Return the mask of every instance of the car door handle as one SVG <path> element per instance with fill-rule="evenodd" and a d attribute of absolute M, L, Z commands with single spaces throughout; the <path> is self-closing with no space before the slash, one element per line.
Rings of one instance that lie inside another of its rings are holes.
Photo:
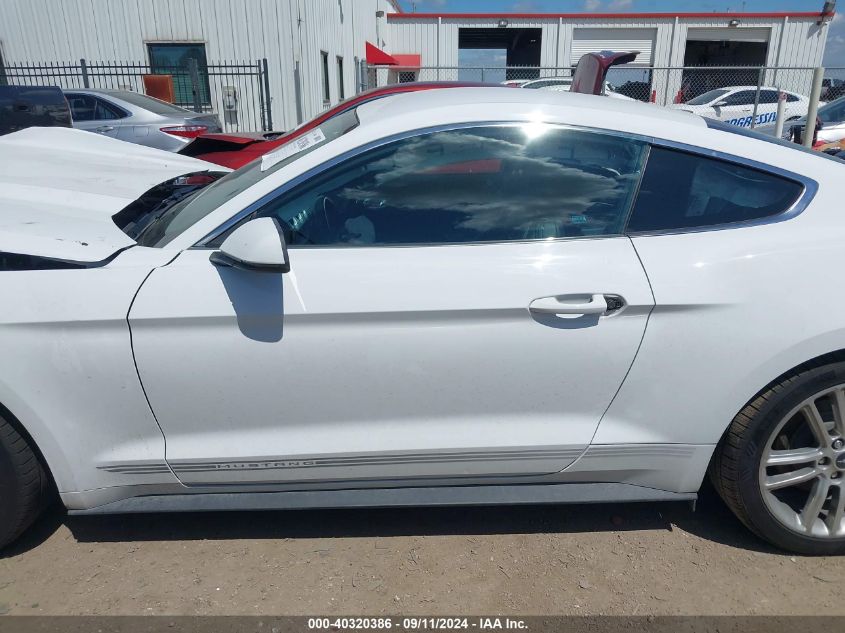
<path fill-rule="evenodd" d="M 110 132 L 110 131 L 114 130 L 114 126 L 104 125 L 105 126 L 100 126 L 94 129 L 95 132 L 100 133 Z"/>
<path fill-rule="evenodd" d="M 604 295 L 600 294 L 593 294 L 590 301 L 586 303 L 582 303 L 566 302 L 567 295 L 545 297 L 539 298 L 532 301 L 529 305 L 529 311 L 544 314 L 558 314 L 581 315 L 602 314 L 608 311 L 608 302 Z"/>

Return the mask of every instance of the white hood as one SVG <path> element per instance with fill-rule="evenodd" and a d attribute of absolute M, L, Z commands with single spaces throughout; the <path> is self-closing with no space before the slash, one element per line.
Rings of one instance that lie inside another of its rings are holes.
<path fill-rule="evenodd" d="M 229 171 L 211 163 L 70 128 L 30 128 L 0 137 L 0 252 L 26 254 L 79 262 L 98 262 L 135 243 L 112 222 L 112 216 L 156 185 L 184 174 L 206 170 Z"/>

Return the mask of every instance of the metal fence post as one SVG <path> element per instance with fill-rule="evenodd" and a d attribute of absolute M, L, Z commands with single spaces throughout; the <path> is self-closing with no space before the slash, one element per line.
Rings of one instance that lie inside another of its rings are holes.
<path fill-rule="evenodd" d="M 823 67 L 819 67 L 814 70 L 812 88 L 810 96 L 810 101 L 804 129 L 802 142 L 805 147 L 810 148 L 812 147 L 815 135 L 815 129 L 825 69 Z"/>
<path fill-rule="evenodd" d="M 198 67 L 198 61 L 194 58 L 189 58 L 187 61 L 191 86 L 193 109 L 196 112 L 202 112 L 199 74 Z"/>
<path fill-rule="evenodd" d="M 80 62 L 80 66 L 84 88 L 90 88 L 88 69 L 87 63 L 85 59 L 81 57 Z"/>
<path fill-rule="evenodd" d="M 270 95 L 270 87 L 267 57 L 261 59 L 261 70 L 263 75 L 262 79 L 263 83 L 264 100 L 264 104 L 263 104 L 266 115 L 263 122 L 265 131 L 271 131 L 273 126 L 272 121 L 272 99 Z"/>
<path fill-rule="evenodd" d="M 781 138 L 783 134 L 784 122 L 784 118 L 786 99 L 786 94 L 777 87 L 778 101 L 776 115 L 775 138 Z"/>
<path fill-rule="evenodd" d="M 750 126 L 752 129 L 756 127 L 757 114 L 759 106 L 760 98 L 764 77 L 765 67 L 760 67 L 758 74 L 757 88 L 756 91 L 755 98 Z"/>

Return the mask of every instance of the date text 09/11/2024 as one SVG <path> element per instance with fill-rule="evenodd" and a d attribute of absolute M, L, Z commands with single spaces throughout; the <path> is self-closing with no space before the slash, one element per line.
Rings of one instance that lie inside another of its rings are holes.
<path fill-rule="evenodd" d="M 389 617 L 368 618 L 364 617 L 322 618 L 309 618 L 307 624 L 309 630 L 330 630 L 334 631 L 353 630 L 389 630 L 394 629 L 407 631 L 424 630 L 524 630 L 528 628 L 526 620 L 516 618 L 488 617 L 467 618 L 463 617 L 418 617 L 397 618 Z"/>

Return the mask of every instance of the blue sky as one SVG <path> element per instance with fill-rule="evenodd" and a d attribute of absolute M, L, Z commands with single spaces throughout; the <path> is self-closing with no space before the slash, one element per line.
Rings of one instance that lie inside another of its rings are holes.
<path fill-rule="evenodd" d="M 412 11 L 412 3 L 418 12 L 629 12 L 701 12 L 726 11 L 820 11 L 824 0 L 415 0 L 400 0 L 405 11 Z M 830 28 L 824 63 L 829 66 L 845 66 L 845 6 L 841 6 Z"/>

